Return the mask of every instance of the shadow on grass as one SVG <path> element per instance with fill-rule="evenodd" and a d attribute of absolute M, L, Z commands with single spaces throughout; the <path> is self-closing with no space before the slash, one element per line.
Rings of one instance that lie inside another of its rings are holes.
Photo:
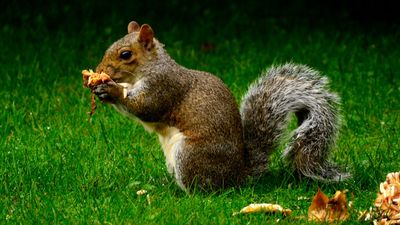
<path fill-rule="evenodd" d="M 351 177 L 349 180 L 337 182 L 324 182 L 305 177 L 296 172 L 292 171 L 288 169 L 279 169 L 275 170 L 271 170 L 267 172 L 263 175 L 259 177 L 251 177 L 245 185 L 242 186 L 245 188 L 252 188 L 255 194 L 263 194 L 274 191 L 280 189 L 287 189 L 300 190 L 308 192 L 309 191 L 314 192 L 320 188 L 329 192 L 333 192 L 337 190 L 343 190 L 347 188 L 352 181 Z"/>

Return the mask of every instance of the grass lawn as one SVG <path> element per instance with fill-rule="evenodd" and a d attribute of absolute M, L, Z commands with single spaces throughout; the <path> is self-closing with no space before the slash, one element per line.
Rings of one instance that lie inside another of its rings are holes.
<path fill-rule="evenodd" d="M 353 174 L 353 178 L 342 183 L 326 184 L 306 179 L 299 179 L 285 166 L 278 149 L 273 156 L 269 172 L 259 179 L 251 179 L 244 185 L 214 193 L 185 193 L 179 189 L 167 172 L 162 151 L 155 135 L 146 133 L 141 126 L 117 113 L 111 106 L 100 104 L 90 122 L 87 113 L 90 109 L 90 92 L 83 88 L 80 70 L 96 67 L 107 47 L 118 38 L 125 34 L 129 18 L 119 18 L 114 15 L 95 24 L 85 18 L 64 29 L 54 27 L 45 17 L 35 16 L 31 24 L 0 24 L 1 67 L 0 112 L 0 223 L 23 224 L 248 224 L 262 224 L 275 222 L 281 216 L 262 214 L 232 217 L 232 213 L 251 203 L 276 203 L 293 210 L 293 217 L 306 215 L 312 197 L 319 187 L 330 196 L 337 190 L 349 189 L 348 197 L 353 203 L 350 222 L 357 223 L 357 211 L 368 209 L 375 198 L 380 183 L 384 180 L 387 173 L 400 170 L 400 63 L 399 30 L 376 26 L 368 27 L 350 23 L 342 25 L 320 22 L 312 25 L 299 21 L 279 21 L 273 18 L 253 21 L 249 18 L 234 18 L 228 23 L 212 23 L 212 16 L 203 23 L 199 19 L 189 25 L 167 21 L 158 22 L 155 16 L 149 21 L 137 21 L 151 23 L 158 37 L 175 60 L 186 67 L 212 72 L 224 80 L 239 102 L 248 85 L 269 65 L 289 61 L 306 64 L 320 71 L 331 79 L 331 86 L 342 98 L 343 125 L 337 145 L 331 159 Z M 305 220 L 286 218 L 279 222 L 301 225 Z M 148 190 L 148 196 L 138 196 L 135 192 L 141 189 Z"/>

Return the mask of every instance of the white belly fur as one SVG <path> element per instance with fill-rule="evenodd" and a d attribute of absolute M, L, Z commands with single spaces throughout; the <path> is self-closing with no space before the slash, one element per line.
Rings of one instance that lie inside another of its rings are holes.
<path fill-rule="evenodd" d="M 124 106 L 120 105 L 113 105 L 117 110 L 124 115 L 138 122 L 143 126 L 145 130 L 151 133 L 153 132 L 157 133 L 163 151 L 166 158 L 166 162 L 167 168 L 169 173 L 174 174 L 176 167 L 176 156 L 177 152 L 181 149 L 184 143 L 185 136 L 177 128 L 168 126 L 164 124 L 158 123 L 150 123 L 141 121 L 140 119 L 131 114 L 126 110 Z"/>
<path fill-rule="evenodd" d="M 179 165 L 177 165 L 177 155 L 179 155 L 183 149 L 185 138 L 184 134 L 180 132 L 177 128 L 158 123 L 150 123 L 144 122 L 128 112 L 124 106 L 120 105 L 113 105 L 117 110 L 128 117 L 138 122 L 143 125 L 144 129 L 149 132 L 156 132 L 157 134 L 166 159 L 166 164 L 168 172 L 175 177 L 177 183 L 183 190 L 187 190 L 183 184 L 181 179 L 181 175 L 179 169 Z"/>
<path fill-rule="evenodd" d="M 164 153 L 166 160 L 166 164 L 168 172 L 175 177 L 177 183 L 183 190 L 187 190 L 186 189 L 182 182 L 180 169 L 179 168 L 179 163 L 177 163 L 177 156 L 180 155 L 183 150 L 185 138 L 184 134 L 179 131 L 176 127 L 171 127 L 158 123 L 148 123 L 141 121 L 137 119 L 144 127 L 147 131 L 152 132 L 156 132 L 159 138 L 160 143 Z"/>
<path fill-rule="evenodd" d="M 171 127 L 161 123 L 150 123 L 144 122 L 130 113 L 128 111 L 125 106 L 121 105 L 113 105 L 119 112 L 143 125 L 144 129 L 149 132 L 156 132 L 157 134 L 166 159 L 166 163 L 167 169 L 170 174 L 174 175 L 177 182 L 180 187 L 184 190 L 186 190 L 182 182 L 180 172 L 177 163 L 177 156 L 183 149 L 185 137 L 183 133 L 181 133 L 177 127 Z M 124 87 L 123 94 L 125 99 L 127 97 L 127 93 L 129 88 L 131 87 L 130 84 L 124 83 L 118 83 Z M 144 87 L 144 83 L 139 81 L 134 86 L 135 88 L 139 89 Z"/>
<path fill-rule="evenodd" d="M 177 154 L 181 149 L 184 142 L 184 136 L 177 128 L 173 127 L 167 127 L 161 132 L 157 132 L 159 139 L 161 145 L 163 149 L 165 157 L 166 157 L 166 161 L 168 172 L 172 174 L 176 173 L 176 156 Z"/>

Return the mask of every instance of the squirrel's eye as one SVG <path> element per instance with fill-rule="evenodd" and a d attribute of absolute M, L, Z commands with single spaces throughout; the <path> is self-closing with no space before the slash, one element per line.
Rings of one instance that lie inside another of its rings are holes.
<path fill-rule="evenodd" d="M 130 51 L 124 51 L 122 52 L 121 52 L 119 57 L 122 59 L 127 60 L 131 58 L 132 56 L 132 52 Z"/>

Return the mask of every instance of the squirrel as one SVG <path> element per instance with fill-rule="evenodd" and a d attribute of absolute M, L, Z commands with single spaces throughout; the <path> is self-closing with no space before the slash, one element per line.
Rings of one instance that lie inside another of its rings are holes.
<path fill-rule="evenodd" d="M 179 187 L 186 191 L 195 186 L 204 189 L 215 189 L 238 185 L 251 176 L 258 176 L 266 172 L 269 156 L 278 146 L 286 129 L 291 115 L 297 115 L 298 127 L 294 130 L 289 143 L 283 154 L 291 166 L 302 175 L 318 180 L 329 181 L 339 181 L 349 178 L 350 174 L 341 172 L 338 167 L 327 159 L 338 134 L 340 117 L 339 112 L 339 96 L 328 90 L 328 79 L 315 70 L 300 64 L 288 63 L 278 66 L 273 66 L 263 73 L 260 78 L 250 86 L 239 107 L 231 93 L 221 79 L 209 73 L 185 68 L 174 61 L 169 55 L 162 44 L 155 38 L 153 29 L 147 24 L 140 25 L 133 21 L 128 24 L 128 34 L 115 42 L 108 48 L 96 69 L 97 73 L 105 72 L 113 79 L 106 83 L 92 87 L 92 91 L 103 102 L 113 105 L 118 111 L 142 124 L 147 131 L 157 133 L 166 159 L 167 170 L 175 179 Z"/>

